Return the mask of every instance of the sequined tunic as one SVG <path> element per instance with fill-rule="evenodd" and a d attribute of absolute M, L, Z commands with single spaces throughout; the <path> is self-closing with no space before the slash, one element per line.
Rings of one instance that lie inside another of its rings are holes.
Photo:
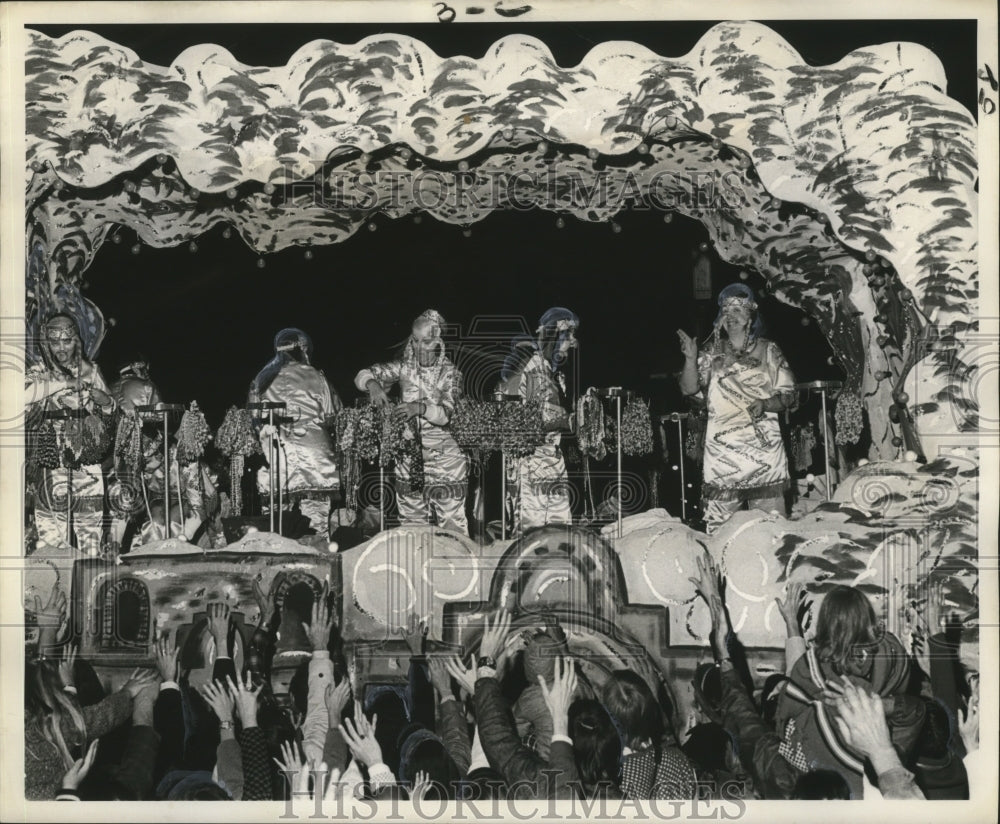
<path fill-rule="evenodd" d="M 764 400 L 779 393 L 794 391 L 794 377 L 779 347 L 770 341 L 761 338 L 751 352 L 735 357 L 707 350 L 700 353 L 697 361 L 700 386 L 704 390 L 708 408 L 703 471 L 703 495 L 706 500 L 736 500 L 750 498 L 763 498 L 779 495 L 789 484 L 787 461 L 777 412 L 765 412 L 763 418 L 756 422 L 751 419 L 746 407 L 755 400 Z"/>

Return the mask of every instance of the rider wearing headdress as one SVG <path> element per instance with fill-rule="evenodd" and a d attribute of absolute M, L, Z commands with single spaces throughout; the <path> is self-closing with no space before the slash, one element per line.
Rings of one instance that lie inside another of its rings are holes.
<path fill-rule="evenodd" d="M 67 419 L 63 424 L 67 443 L 99 443 L 106 438 L 102 422 L 114 411 L 114 401 L 99 368 L 86 358 L 77 321 L 70 314 L 58 313 L 48 318 L 42 326 L 39 347 L 42 362 L 27 368 L 25 375 L 26 394 L 25 399 L 28 415 L 56 409 L 80 410 L 87 417 Z M 60 467 L 43 470 L 38 481 L 35 519 L 39 544 L 54 547 L 67 542 L 67 504 L 71 505 L 71 538 L 75 538 L 77 549 L 95 555 L 101 550 L 105 482 L 100 461 L 104 456 L 91 455 L 89 462 L 68 469 L 62 460 Z"/>
<path fill-rule="evenodd" d="M 571 418 L 562 401 L 566 392 L 565 377 L 561 370 L 571 349 L 575 348 L 579 318 L 570 309 L 554 307 L 547 310 L 540 319 L 535 337 L 520 336 L 513 341 L 512 348 L 501 373 L 501 392 L 510 395 L 518 395 L 525 400 L 540 402 L 542 412 L 543 426 L 546 432 L 545 443 L 537 447 L 531 455 L 508 462 L 508 508 L 512 510 L 512 521 L 517 531 L 552 523 L 572 523 L 568 478 L 560 446 L 561 432 L 569 430 Z"/>
<path fill-rule="evenodd" d="M 427 523 L 434 519 L 438 525 L 467 534 L 468 526 L 465 508 L 468 480 L 468 460 L 447 428 L 462 391 L 462 374 L 447 356 L 443 339 L 444 317 L 431 308 L 416 318 L 401 358 L 385 363 L 376 364 L 360 371 L 355 378 L 356 387 L 368 392 L 373 403 L 388 405 L 387 389 L 399 384 L 401 401 L 394 413 L 401 418 L 414 421 L 419 428 L 424 472 L 424 490 L 414 490 L 410 484 L 412 468 L 407 460 L 398 461 L 395 469 L 397 503 L 402 524 Z"/>
<path fill-rule="evenodd" d="M 678 330 L 685 362 L 678 381 L 684 395 L 695 396 L 707 404 L 708 418 L 705 439 L 702 493 L 706 527 L 710 535 L 744 503 L 751 508 L 784 513 L 784 493 L 790 483 L 786 456 L 777 415 L 794 402 L 794 377 L 782 352 L 775 343 L 762 337 L 763 328 L 753 291 L 743 283 L 734 283 L 721 290 L 718 301 L 720 309 L 710 337 L 701 351 L 693 338 Z"/>
<path fill-rule="evenodd" d="M 275 411 L 276 423 L 280 417 L 286 422 L 277 425 L 278 447 L 278 464 L 281 485 L 289 501 L 298 502 L 301 513 L 307 517 L 318 534 L 329 536 L 330 530 L 329 519 L 333 493 L 340 490 L 340 476 L 331 439 L 326 428 L 343 404 L 322 372 L 311 365 L 313 350 L 312 341 L 306 333 L 296 328 L 286 328 L 277 333 L 274 340 L 275 355 L 254 378 L 249 393 L 249 402 L 284 402 L 286 407 Z M 265 466 L 258 472 L 258 486 L 263 495 L 268 493 L 269 473 Z M 262 431 L 262 438 L 270 437 L 270 432 Z M 274 491 L 274 501 L 278 500 L 277 486 Z"/>

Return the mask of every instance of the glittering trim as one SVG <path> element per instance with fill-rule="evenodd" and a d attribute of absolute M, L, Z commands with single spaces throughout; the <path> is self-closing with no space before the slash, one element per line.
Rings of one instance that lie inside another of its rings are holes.
<path fill-rule="evenodd" d="M 708 483 L 704 484 L 702 488 L 702 496 L 704 500 L 729 501 L 764 499 L 778 496 L 790 488 L 790 481 L 786 479 L 769 485 L 745 487 L 721 487 Z"/>

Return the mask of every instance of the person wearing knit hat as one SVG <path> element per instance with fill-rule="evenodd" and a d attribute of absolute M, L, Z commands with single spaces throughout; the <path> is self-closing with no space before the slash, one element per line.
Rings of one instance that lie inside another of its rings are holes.
<path fill-rule="evenodd" d="M 552 307 L 541 316 L 535 339 L 516 338 L 501 373 L 500 391 L 509 395 L 517 395 L 526 400 L 541 404 L 545 443 L 537 447 L 531 455 L 509 461 L 507 465 L 508 499 L 505 504 L 511 512 L 511 521 L 517 531 L 554 523 L 572 523 L 568 476 L 560 447 L 561 433 L 572 430 L 572 415 L 565 409 L 566 380 L 561 370 L 571 350 L 577 347 L 576 333 L 580 319 L 570 310 L 563 307 Z"/>
<path fill-rule="evenodd" d="M 518 734 L 523 739 L 531 735 L 536 752 L 544 759 L 548 758 L 553 728 L 552 719 L 544 700 L 538 677 L 543 678 L 547 684 L 551 685 L 555 672 L 555 662 L 558 657 L 569 653 L 564 639 L 558 639 L 548 632 L 540 631 L 527 641 L 523 654 L 523 669 L 528 685 L 511 708 Z"/>

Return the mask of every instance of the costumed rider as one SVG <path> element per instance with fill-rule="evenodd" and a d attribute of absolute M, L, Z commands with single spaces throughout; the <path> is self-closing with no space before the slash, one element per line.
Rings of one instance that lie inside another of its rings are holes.
<path fill-rule="evenodd" d="M 63 432 L 57 442 L 64 446 L 57 466 L 41 469 L 36 480 L 35 522 L 39 546 L 65 546 L 67 542 L 67 506 L 71 509 L 70 543 L 75 538 L 77 550 L 95 555 L 101 550 L 105 483 L 101 464 L 111 447 L 110 427 L 114 401 L 99 368 L 86 357 L 78 323 L 70 314 L 57 313 L 42 324 L 39 346 L 42 362 L 28 367 L 25 376 L 26 416 L 31 420 L 42 419 L 44 411 L 65 409 L 81 411 L 82 417 L 72 417 L 54 423 Z"/>
<path fill-rule="evenodd" d="M 411 483 L 412 468 L 410 459 L 397 460 L 395 471 L 395 488 L 401 524 L 436 522 L 437 526 L 469 534 L 465 506 L 468 483 L 468 460 L 447 428 L 462 391 L 462 374 L 447 356 L 442 335 L 445 319 L 436 311 L 430 308 L 415 319 L 401 358 L 361 370 L 354 381 L 357 387 L 368 392 L 373 403 L 383 406 L 390 404 L 386 391 L 395 384 L 399 385 L 401 401 L 393 412 L 399 418 L 413 422 L 420 439 L 423 462 L 424 484 L 422 490 L 414 489 Z"/>
<path fill-rule="evenodd" d="M 753 291 L 741 282 L 724 287 L 718 299 L 720 309 L 711 335 L 703 348 L 682 330 L 677 331 L 685 361 L 678 378 L 681 392 L 707 404 L 708 414 L 704 450 L 702 496 L 707 533 L 712 534 L 741 506 L 767 511 L 785 512 L 784 494 L 791 484 L 778 414 L 795 403 L 794 377 L 778 345 L 762 337 L 762 325 Z"/>
<path fill-rule="evenodd" d="M 109 479 L 108 497 L 111 514 L 111 543 L 124 552 L 131 539 L 125 535 L 129 523 L 141 519 L 146 510 L 150 480 L 154 471 L 162 462 L 162 431 L 158 425 L 161 416 L 154 413 L 139 413 L 138 407 L 155 405 L 161 401 L 159 390 L 150 377 L 149 365 L 145 358 L 139 356 L 119 369 L 119 378 L 109 389 L 117 407 L 115 452 L 112 470 L 113 477 Z"/>
<path fill-rule="evenodd" d="M 507 462 L 508 499 L 506 503 L 514 529 L 518 531 L 553 523 L 568 524 L 572 522 L 569 482 L 560 445 L 562 432 L 573 430 L 573 417 L 565 407 L 566 383 L 562 368 L 570 351 L 577 346 L 576 332 L 579 326 L 579 319 L 570 309 L 553 306 L 541 316 L 535 339 L 526 336 L 515 339 L 502 371 L 500 389 L 506 395 L 517 395 L 527 401 L 535 401 L 541 404 L 545 443 L 536 447 L 531 455 Z"/>
<path fill-rule="evenodd" d="M 267 440 L 273 435 L 277 437 L 279 479 L 285 499 L 299 508 L 317 534 L 329 537 L 335 527 L 330 523 L 334 495 L 340 492 L 341 478 L 329 430 L 342 406 L 341 400 L 321 370 L 312 366 L 313 346 L 310 336 L 296 328 L 285 328 L 274 337 L 275 355 L 254 378 L 249 393 L 249 402 L 284 402 L 286 407 L 275 411 L 276 431 L 272 433 L 265 424 L 260 433 L 264 455 L 268 455 Z M 258 488 L 265 499 L 269 491 L 269 469 L 265 466 L 258 471 Z M 273 491 L 275 503 L 279 499 L 277 486 Z M 263 420 L 267 420 L 267 413 L 260 413 Z"/>

